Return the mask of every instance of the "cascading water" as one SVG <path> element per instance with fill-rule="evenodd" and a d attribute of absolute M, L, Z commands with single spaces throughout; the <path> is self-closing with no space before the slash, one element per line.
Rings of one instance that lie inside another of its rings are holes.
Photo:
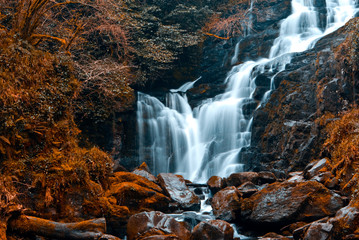
<path fill-rule="evenodd" d="M 276 74 L 284 69 L 286 64 L 291 61 L 291 53 L 304 51 L 314 46 L 317 40 L 340 27 L 358 11 L 353 0 L 326 0 L 327 19 L 324 26 L 320 27 L 319 14 L 313 4 L 313 0 L 292 0 L 292 14 L 282 21 L 280 29 L 280 35 L 275 39 L 268 58 L 255 61 L 248 61 L 232 68 L 226 80 L 227 88 L 224 93 L 206 101 L 192 110 L 188 103 L 185 92 L 195 83 L 189 83 L 167 94 L 166 105 L 162 104 L 158 99 L 142 93 L 138 93 L 138 101 L 139 151 L 141 161 L 145 160 L 152 163 L 152 168 L 155 174 L 162 172 L 174 172 L 182 174 L 187 179 L 199 181 L 206 181 L 211 175 L 227 176 L 231 173 L 241 171 L 244 166 L 238 162 L 238 155 L 241 149 L 250 145 L 252 120 L 249 116 L 243 113 L 243 106 L 254 102 L 252 96 L 256 88 L 255 80 L 258 75 L 266 71 L 272 75 L 272 81 Z M 275 88 L 271 82 L 271 89 L 264 95 L 263 102 L 270 95 L 270 91 Z"/>

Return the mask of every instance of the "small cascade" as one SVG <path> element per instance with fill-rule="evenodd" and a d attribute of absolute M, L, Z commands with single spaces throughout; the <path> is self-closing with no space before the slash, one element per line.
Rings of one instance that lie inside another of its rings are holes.
<path fill-rule="evenodd" d="M 165 105 L 153 97 L 142 93 L 138 93 L 138 103 L 139 151 L 141 161 L 152 163 L 152 168 L 155 174 L 162 172 L 174 172 L 182 174 L 185 178 L 199 182 L 207 181 L 211 175 L 226 176 L 232 173 L 242 171 L 244 166 L 238 162 L 238 155 L 242 148 L 250 146 L 252 118 L 244 109 L 254 105 L 259 106 L 265 103 L 275 87 L 273 82 L 276 74 L 284 70 L 286 65 L 290 62 L 292 53 L 304 51 L 313 47 L 320 38 L 338 28 L 355 15 L 357 11 L 354 0 L 326 0 L 327 19 L 324 26 L 320 27 L 319 14 L 312 0 L 292 0 L 292 14 L 282 21 L 280 28 L 280 35 L 275 40 L 268 57 L 257 61 L 248 61 L 232 68 L 225 81 L 227 88 L 225 92 L 211 99 L 208 99 L 192 110 L 187 100 L 186 91 L 192 87 L 194 82 L 187 83 L 180 88 L 170 91 L 167 95 Z M 253 95 L 256 89 L 255 79 L 263 73 L 271 77 L 270 89 L 264 96 L 261 103 L 254 102 Z M 232 60 L 236 61 L 238 54 L 238 48 Z"/>

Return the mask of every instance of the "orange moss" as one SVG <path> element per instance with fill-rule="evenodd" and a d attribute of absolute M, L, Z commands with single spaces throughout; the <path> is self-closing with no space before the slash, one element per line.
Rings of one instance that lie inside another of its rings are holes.
<path fill-rule="evenodd" d="M 115 197 L 117 201 L 117 205 L 123 206 L 127 206 L 132 214 L 137 213 L 143 211 L 150 211 L 155 210 L 164 211 L 168 209 L 168 204 L 170 199 L 163 194 L 146 187 L 144 187 L 132 182 L 121 182 L 123 183 L 118 183 L 111 186 L 110 190 L 106 194 L 106 196 L 111 197 Z"/>
<path fill-rule="evenodd" d="M 358 171 L 359 157 L 359 134 L 358 136 L 359 128 L 359 109 L 353 109 L 343 113 L 339 120 L 334 121 L 327 126 L 326 129 L 328 133 L 328 137 L 324 144 L 325 151 L 329 153 L 331 157 L 331 162 L 334 167 L 332 171 L 335 176 L 339 179 L 341 183 L 341 187 L 344 187 L 351 179 L 354 173 Z"/>
<path fill-rule="evenodd" d="M 73 67 L 69 58 L 61 54 L 56 55 L 41 51 L 22 41 L 13 38 L 3 32 L 0 39 L 0 105 L 4 107 L 0 108 L 0 150 L 1 174 L 9 177 L 20 193 L 19 199 L 22 204 L 36 212 L 34 214 L 51 218 L 61 218 L 76 219 L 81 216 L 81 205 L 85 199 L 96 199 L 104 193 L 103 189 L 107 189 L 109 176 L 112 170 L 112 160 L 107 154 L 95 147 L 88 149 L 78 147 L 77 139 L 80 132 L 73 119 L 73 102 L 79 91 L 80 84 L 74 75 Z"/>

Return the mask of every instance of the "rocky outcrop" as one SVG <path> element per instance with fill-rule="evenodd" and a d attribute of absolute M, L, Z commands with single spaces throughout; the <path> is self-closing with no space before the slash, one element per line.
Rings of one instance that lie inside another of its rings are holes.
<path fill-rule="evenodd" d="M 346 109 L 353 100 L 353 87 L 351 81 L 344 75 L 342 62 L 336 53 L 336 49 L 341 49 L 340 45 L 346 43 L 347 35 L 357 26 L 355 18 L 344 27 L 318 41 L 313 49 L 295 55 L 284 71 L 278 74 L 274 80 L 276 89 L 272 94 L 267 103 L 255 111 L 253 118 L 252 137 L 252 148 L 247 150 L 245 154 L 249 152 L 252 157 L 257 159 L 261 164 L 262 168 L 275 169 L 303 170 L 306 165 L 322 151 L 322 144 L 325 137 L 324 126 L 331 118 L 320 120 L 327 113 L 336 114 Z"/>

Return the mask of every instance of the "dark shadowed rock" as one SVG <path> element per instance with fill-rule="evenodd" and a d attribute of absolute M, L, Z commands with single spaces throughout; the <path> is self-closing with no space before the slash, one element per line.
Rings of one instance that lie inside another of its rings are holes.
<path fill-rule="evenodd" d="M 217 176 L 211 176 L 207 182 L 207 184 L 210 190 L 213 195 L 219 191 L 220 190 L 224 188 L 225 184 L 225 182 L 221 177 Z"/>
<path fill-rule="evenodd" d="M 189 240 L 191 235 L 190 231 L 186 228 L 184 224 L 178 222 L 172 217 L 165 214 L 161 212 L 155 211 L 150 212 L 144 212 L 136 214 L 130 217 L 127 226 L 127 234 L 128 240 L 159 239 L 172 239 Z M 156 234 L 158 238 L 155 238 Z M 163 235 L 163 237 L 158 235 Z"/>
<path fill-rule="evenodd" d="M 284 236 L 273 232 L 271 232 L 266 234 L 259 239 L 263 240 L 290 240 L 290 238 Z"/>
<path fill-rule="evenodd" d="M 292 236 L 294 231 L 299 228 L 300 228 L 308 224 L 305 222 L 295 222 L 297 223 L 293 223 L 284 227 L 280 230 L 282 234 L 288 236 Z"/>
<path fill-rule="evenodd" d="M 227 187 L 228 186 L 235 186 L 237 187 L 246 182 L 251 182 L 255 184 L 257 184 L 258 180 L 258 173 L 254 172 L 241 172 L 239 173 L 234 173 L 229 176 L 226 180 Z"/>
<path fill-rule="evenodd" d="M 333 227 L 333 225 L 329 223 L 312 223 L 306 232 L 303 239 L 306 240 L 316 239 L 321 240 L 325 240 L 330 239 L 331 232 Z"/>
<path fill-rule="evenodd" d="M 271 172 L 259 172 L 258 175 L 258 184 L 260 185 L 268 183 L 273 183 L 277 181 L 277 179 L 275 175 Z"/>
<path fill-rule="evenodd" d="M 231 225 L 228 223 L 224 221 L 220 220 L 211 220 L 207 222 L 202 222 L 195 226 L 192 232 L 191 240 L 233 240 L 233 237 L 234 231 Z"/>
<path fill-rule="evenodd" d="M 214 195 L 211 204 L 213 211 L 214 215 L 219 219 L 226 221 L 231 221 L 236 219 L 239 213 L 240 209 L 240 193 L 236 187 L 232 186 L 221 190 Z"/>
<path fill-rule="evenodd" d="M 177 203 L 178 203 L 178 207 L 184 210 L 189 210 L 198 211 L 200 208 L 200 201 L 199 197 L 194 194 L 187 186 L 185 180 L 182 176 L 169 173 L 162 173 L 158 175 L 158 179 L 159 183 L 166 193 L 171 199 Z"/>
<path fill-rule="evenodd" d="M 141 238 L 141 240 L 182 240 L 176 236 L 172 235 L 152 235 L 152 236 Z"/>
<path fill-rule="evenodd" d="M 254 193 L 258 192 L 258 188 L 254 183 L 250 182 L 245 182 L 247 183 L 243 183 L 242 185 L 238 187 L 238 189 L 240 193 L 243 198 L 247 198 L 254 194 Z"/>
<path fill-rule="evenodd" d="M 332 192 L 319 183 L 314 181 L 307 182 L 302 182 L 298 183 L 292 182 L 275 183 L 270 185 L 266 188 L 253 195 L 249 198 L 243 200 L 241 211 L 242 218 L 256 224 L 265 224 L 282 227 L 290 223 L 301 221 L 313 220 L 332 215 L 343 206 L 343 202 L 340 196 Z"/>
<path fill-rule="evenodd" d="M 330 217 L 325 217 L 325 218 L 300 226 L 296 229 L 293 232 L 293 238 L 296 240 L 300 240 L 304 239 L 305 235 L 310 227 L 311 227 L 311 225 L 323 224 L 327 222 L 329 218 Z"/>

